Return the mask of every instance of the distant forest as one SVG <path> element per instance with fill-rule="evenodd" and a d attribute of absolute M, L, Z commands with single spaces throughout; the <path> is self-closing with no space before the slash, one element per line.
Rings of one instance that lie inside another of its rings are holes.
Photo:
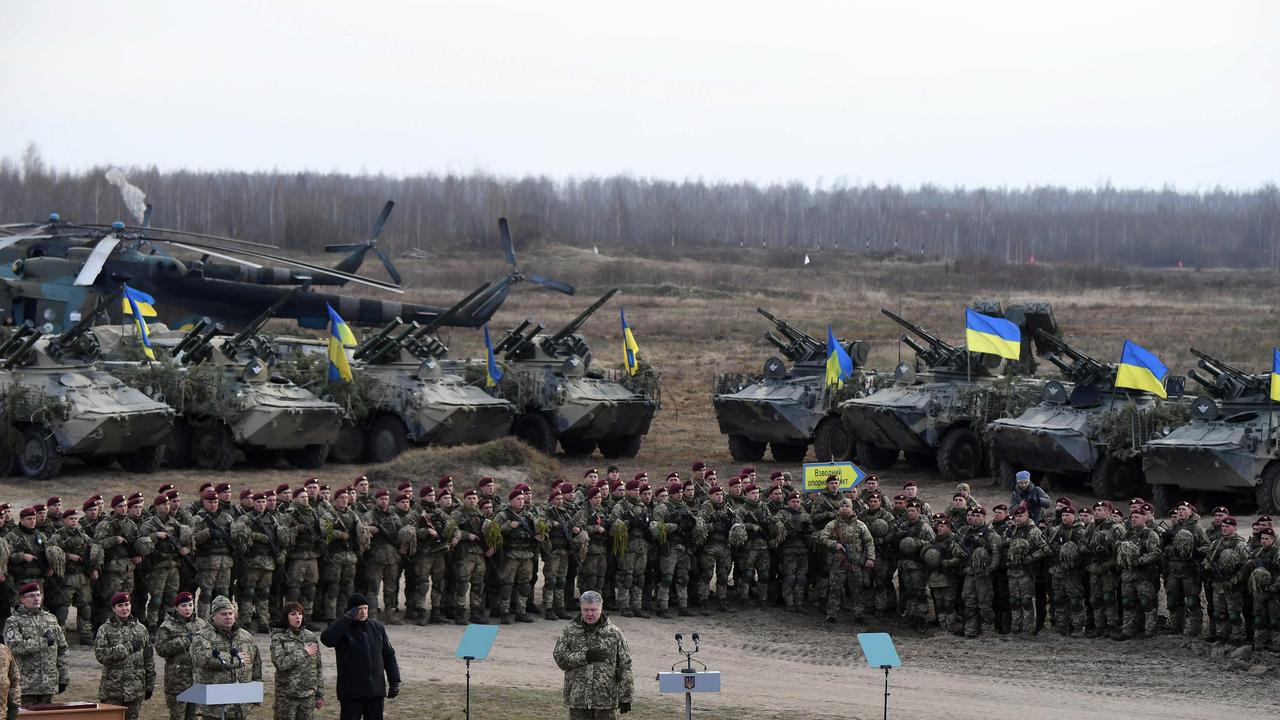
<path fill-rule="evenodd" d="M 983 255 L 1011 263 L 1041 261 L 1096 265 L 1280 268 L 1280 193 L 1274 183 L 1250 191 L 1181 192 L 1169 189 L 1070 188 L 1047 186 L 1012 189 L 823 185 L 654 180 L 623 175 L 559 180 L 546 177 L 502 177 L 481 173 L 398 177 L 321 173 L 160 171 L 154 168 L 124 168 L 130 182 L 142 189 L 155 207 L 153 225 L 252 239 L 296 250 L 319 250 L 321 245 L 365 238 L 385 200 L 398 203 L 381 241 L 395 254 L 414 248 L 432 251 L 450 247 L 497 248 L 497 217 L 508 216 L 520 247 L 554 243 L 638 252 L 678 253 L 687 246 L 742 245 L 893 252 L 948 258 Z M 0 222 L 39 221 L 55 210 L 71 222 L 137 221 L 127 213 L 117 189 L 105 180 L 106 166 L 73 172 L 50 167 L 33 144 L 20 157 L 0 159 Z"/>

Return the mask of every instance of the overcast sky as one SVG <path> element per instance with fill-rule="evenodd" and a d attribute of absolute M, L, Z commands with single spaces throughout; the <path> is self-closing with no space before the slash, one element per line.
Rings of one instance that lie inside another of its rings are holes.
<path fill-rule="evenodd" d="M 1060 3 L 881 0 L 797 1 L 562 2 L 555 0 L 354 2 L 350 0 L 178 2 L 0 0 L 5 56 L 0 65 L 0 156 L 16 156 L 32 141 L 55 166 L 77 168 L 109 163 L 196 168 L 368 171 L 400 175 L 445 171 L 578 176 L 618 174 L 684 179 L 967 185 L 1175 186 L 1183 190 L 1253 187 L 1276 180 L 1280 161 L 1280 1 L 1158 2 L 1147 0 Z"/>

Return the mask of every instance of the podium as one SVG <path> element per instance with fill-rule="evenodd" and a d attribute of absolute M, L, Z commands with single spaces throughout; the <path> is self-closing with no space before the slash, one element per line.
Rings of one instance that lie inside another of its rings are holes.
<path fill-rule="evenodd" d="M 21 708 L 19 712 L 19 718 L 26 720 L 46 719 L 51 720 L 125 720 L 125 707 L 100 703 L 67 703 L 63 704 L 40 705 L 38 709 Z"/>
<path fill-rule="evenodd" d="M 259 681 L 242 683 L 210 684 L 195 684 L 178 695 L 177 699 L 182 702 L 213 706 L 222 706 L 222 717 L 225 717 L 225 706 L 233 704 L 246 704 L 261 703 L 263 699 L 263 683 Z"/>

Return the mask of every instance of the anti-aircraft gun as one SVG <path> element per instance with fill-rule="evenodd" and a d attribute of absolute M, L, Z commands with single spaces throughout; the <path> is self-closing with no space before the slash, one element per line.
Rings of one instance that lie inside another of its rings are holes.
<path fill-rule="evenodd" d="M 1034 371 L 1033 350 L 1045 350 L 1042 345 L 1031 346 L 1031 330 L 1041 328 L 1057 331 L 1051 308 L 1047 303 L 1025 303 L 1003 308 L 997 300 L 983 300 L 969 306 L 978 313 L 1007 320 L 1018 326 L 1023 338 L 1019 361 L 1012 361 L 952 344 L 885 308 L 882 313 L 909 332 L 901 340 L 917 353 L 915 367 L 903 362 L 895 369 L 893 386 L 881 389 L 867 397 L 843 401 L 839 407 L 847 432 L 855 439 L 855 456 L 865 467 L 875 470 L 889 469 L 903 453 L 910 463 L 921 468 L 935 467 L 952 482 L 971 479 L 984 471 L 985 430 L 990 420 L 1018 413 L 1038 396 L 1040 381 L 1025 376 Z"/>
<path fill-rule="evenodd" d="M 853 456 L 853 440 L 844 427 L 835 408 L 841 400 L 867 395 L 881 377 L 865 369 L 869 346 L 863 341 L 841 342 L 854 364 L 853 374 L 836 387 L 825 382 L 827 344 L 761 307 L 756 312 L 773 324 L 774 329 L 763 333 L 763 338 L 784 356 L 767 358 L 762 376 L 728 373 L 715 375 L 712 400 L 721 433 L 727 436 L 731 456 L 742 463 L 762 460 L 767 447 L 778 462 L 800 462 L 806 456 L 810 443 L 819 461 L 845 461 Z"/>
<path fill-rule="evenodd" d="M 95 366 L 100 347 L 91 327 L 122 294 L 122 288 L 101 297 L 90 312 L 64 333 L 50 335 L 24 322 L 0 346 L 0 399 L 4 407 L 3 430 L 0 434 L 0 470 L 15 466 L 18 472 L 31 479 L 48 479 L 58 475 L 65 457 L 73 457 L 102 468 L 118 460 L 123 468 L 134 473 L 154 473 L 162 461 L 166 439 L 172 427 L 174 413 L 169 407 L 126 385 Z"/>
<path fill-rule="evenodd" d="M 265 361 L 270 360 L 273 353 L 269 344 L 263 341 L 261 335 L 262 329 L 301 288 L 293 288 L 232 336 L 218 336 L 223 325 L 202 320 L 194 326 L 170 354 L 183 365 L 199 364 L 210 359 L 215 346 L 226 360 L 233 361 L 242 353 L 250 354 Z M 220 343 L 214 343 L 215 338 L 221 337 Z"/>
<path fill-rule="evenodd" d="M 356 347 L 351 359 L 371 364 L 386 362 L 400 362 L 402 350 L 420 360 L 443 358 L 449 350 L 435 335 L 438 329 L 450 321 L 473 300 L 493 284 L 485 283 L 446 311 L 424 324 L 411 322 L 397 335 L 391 334 L 405 323 L 399 318 L 395 318 L 376 333 Z"/>
<path fill-rule="evenodd" d="M 1113 364 L 1103 363 L 1073 347 L 1056 335 L 1037 329 L 1036 338 L 1051 349 L 1042 356 L 1058 368 L 1065 379 L 1078 386 L 1085 385 L 1100 386 L 1114 382 L 1116 369 Z"/>
<path fill-rule="evenodd" d="M 590 348 L 579 332 L 585 322 L 617 293 L 616 287 L 607 292 L 571 321 L 552 334 L 543 333 L 544 326 L 527 319 L 506 334 L 494 348 L 494 356 L 502 355 L 505 367 L 497 391 L 515 404 L 517 415 L 511 431 L 532 446 L 549 454 L 555 453 L 557 444 L 569 455 L 588 455 L 598 447 L 605 458 L 635 457 L 660 403 L 656 386 L 634 384 L 623 372 L 593 369 Z"/>
<path fill-rule="evenodd" d="M 1280 513 L 1280 450 L 1277 446 L 1277 422 L 1280 411 L 1270 397 L 1270 376 L 1265 373 L 1249 373 L 1205 352 L 1190 347 L 1190 352 L 1198 358 L 1197 367 L 1188 371 L 1188 376 L 1203 387 L 1207 393 L 1190 401 L 1190 420 L 1165 431 L 1142 446 L 1142 461 L 1146 479 L 1151 484 L 1153 500 L 1160 512 L 1165 512 L 1190 493 L 1229 493 L 1254 498 L 1260 514 Z"/>

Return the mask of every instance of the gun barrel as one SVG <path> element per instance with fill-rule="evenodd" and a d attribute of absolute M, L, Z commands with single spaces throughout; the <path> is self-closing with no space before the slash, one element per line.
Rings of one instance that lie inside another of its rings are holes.
<path fill-rule="evenodd" d="M 12 348 L 16 346 L 25 338 L 27 333 L 34 329 L 28 322 L 14 328 L 14 332 L 0 346 L 0 357 L 4 357 Z"/>
<path fill-rule="evenodd" d="M 766 331 L 764 334 L 764 338 L 785 354 L 788 352 L 790 346 L 771 332 Z"/>
<path fill-rule="evenodd" d="M 207 327 L 209 323 L 206 319 L 201 318 L 174 347 L 171 352 L 171 356 L 176 356 L 185 350 L 188 346 L 192 344 L 201 332 Z"/>
<path fill-rule="evenodd" d="M 83 318 L 74 325 L 52 341 L 51 344 L 58 348 L 66 348 L 71 346 L 79 336 L 90 330 L 100 315 L 108 309 L 113 302 L 123 294 L 124 290 L 123 284 L 111 292 L 100 296 L 99 301 L 91 311 L 85 314 Z"/>
<path fill-rule="evenodd" d="M 353 359 L 359 360 L 378 345 L 392 332 L 403 323 L 400 317 L 395 317 L 376 333 L 363 341 L 353 352 Z"/>
<path fill-rule="evenodd" d="M 7 357 L 3 363 L 3 368 L 7 370 L 12 368 L 17 365 L 40 337 L 44 334 L 37 329 L 33 328 L 31 334 L 27 335 L 18 348 Z"/>
<path fill-rule="evenodd" d="M 1200 359 L 1199 366 L 1215 375 L 1223 373 L 1243 379 L 1249 377 L 1249 373 L 1234 367 L 1219 359 L 1194 348 L 1190 348 L 1190 352 Z"/>
<path fill-rule="evenodd" d="M 900 340 L 909 346 L 916 354 L 921 355 L 928 353 L 928 350 L 908 335 L 901 335 Z"/>
<path fill-rule="evenodd" d="M 794 325 L 775 316 L 762 308 L 757 307 L 757 312 L 775 324 L 778 330 L 794 343 L 807 346 L 811 349 L 816 348 L 825 348 L 825 344 L 814 337 L 804 332 Z"/>
<path fill-rule="evenodd" d="M 601 307 L 618 292 L 618 288 L 612 288 L 603 295 L 590 306 L 550 338 L 551 343 L 557 343 L 574 333 Z"/>
<path fill-rule="evenodd" d="M 270 306 L 240 331 L 224 343 L 223 348 L 229 356 L 235 354 L 241 345 L 260 332 L 261 328 L 290 300 L 303 288 L 296 287 L 283 294 Z"/>
<path fill-rule="evenodd" d="M 935 351 L 950 354 L 955 352 L 956 348 L 937 337 L 927 332 L 920 326 L 916 325 L 887 309 L 882 308 L 881 312 L 904 328 L 918 336 L 923 340 Z"/>
<path fill-rule="evenodd" d="M 516 339 L 522 337 L 521 333 L 531 324 L 531 320 L 526 317 L 518 326 L 507 332 L 506 336 L 500 340 L 494 348 L 495 355 L 505 351 L 506 348 L 516 341 Z"/>
<path fill-rule="evenodd" d="M 1070 374 L 1072 365 L 1061 360 L 1055 353 L 1049 353 L 1044 356 L 1048 361 L 1058 367 L 1060 371 L 1066 374 Z"/>
<path fill-rule="evenodd" d="M 486 282 L 442 313 L 423 325 L 418 337 L 433 332 L 440 327 L 454 318 L 477 297 L 483 292 L 492 286 L 492 282 Z"/>
<path fill-rule="evenodd" d="M 1206 378 L 1201 375 L 1193 368 L 1188 371 L 1188 376 L 1193 380 L 1209 390 L 1215 389 L 1215 384 L 1212 379 Z"/>

